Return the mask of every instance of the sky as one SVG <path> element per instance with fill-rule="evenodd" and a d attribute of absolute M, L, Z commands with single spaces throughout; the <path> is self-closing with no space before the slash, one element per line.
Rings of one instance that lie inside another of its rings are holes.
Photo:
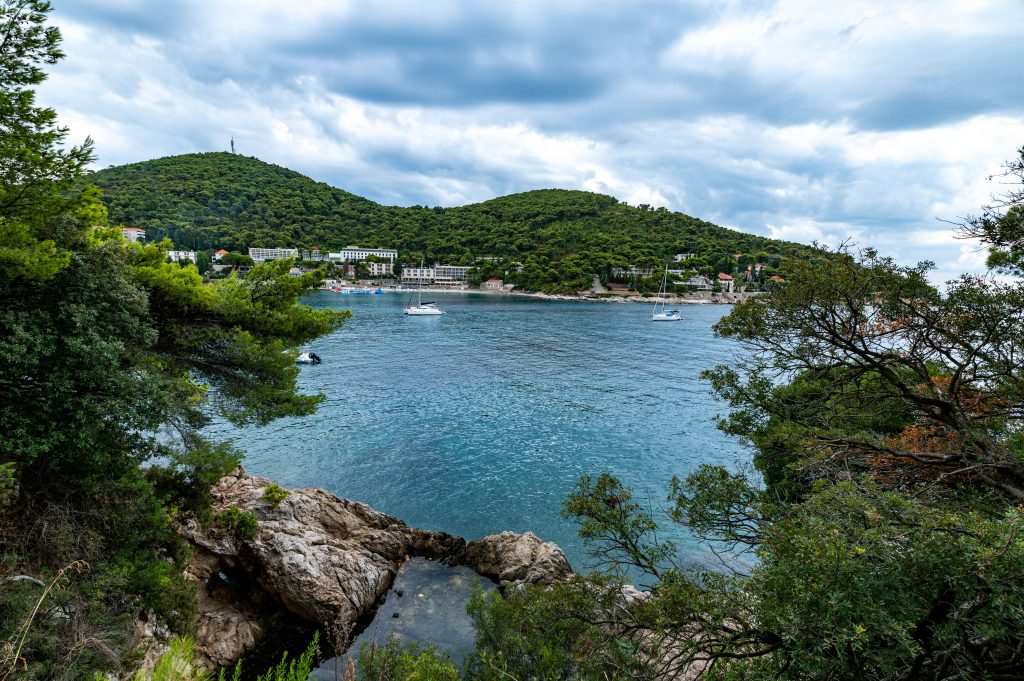
<path fill-rule="evenodd" d="M 54 0 L 53 20 L 62 30 L 67 58 L 52 67 L 38 94 L 41 103 L 55 107 L 73 142 L 90 135 L 96 143 L 97 168 L 183 153 L 236 150 L 388 205 L 456 206 L 530 189 L 557 187 L 606 193 L 632 205 L 662 206 L 739 230 L 796 241 L 871 246 L 905 264 L 932 259 L 939 283 L 964 271 L 983 272 L 985 253 L 977 244 L 956 239 L 949 222 L 978 211 L 1001 186 L 992 176 L 1024 145 L 1024 3 L 1019 0 L 900 0 L 827 3 L 811 1 L 516 0 L 511 2 L 351 0 Z"/>

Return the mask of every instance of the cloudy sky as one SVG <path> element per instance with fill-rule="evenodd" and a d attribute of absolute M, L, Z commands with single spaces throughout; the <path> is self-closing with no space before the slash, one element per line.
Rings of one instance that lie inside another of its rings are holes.
<path fill-rule="evenodd" d="M 1018 0 L 891 0 L 879 2 L 620 0 L 515 0 L 511 2 L 350 0 L 53 0 L 68 57 L 53 68 L 39 98 L 57 109 L 75 139 L 95 138 L 99 167 L 188 152 L 227 150 L 233 136 L 238 150 L 383 203 L 454 206 L 537 187 L 577 188 L 611 194 L 629 203 L 663 206 L 746 231 L 804 242 L 854 240 L 910 263 L 927 258 L 939 263 L 938 279 L 982 267 L 984 256 L 975 245 L 955 240 L 945 220 L 975 212 L 1000 186 L 987 179 L 1024 144 L 1024 4 Z"/>

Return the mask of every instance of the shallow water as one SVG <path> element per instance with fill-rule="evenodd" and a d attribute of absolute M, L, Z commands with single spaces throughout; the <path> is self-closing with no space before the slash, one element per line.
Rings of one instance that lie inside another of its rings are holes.
<path fill-rule="evenodd" d="M 569 302 L 474 294 L 431 294 L 447 314 L 440 317 L 408 317 L 400 314 L 408 296 L 395 294 L 352 296 L 319 291 L 305 299 L 311 306 L 351 309 L 355 315 L 341 330 L 308 346 L 325 360 L 321 365 L 301 367 L 301 388 L 326 394 L 326 400 L 313 417 L 282 419 L 264 428 L 216 427 L 214 435 L 230 436 L 246 454 L 246 469 L 290 487 L 317 486 L 363 502 L 421 528 L 445 531 L 471 539 L 503 530 L 531 531 L 562 546 L 575 568 L 585 567 L 585 554 L 571 522 L 560 517 L 561 504 L 579 476 L 609 471 L 635 487 L 637 497 L 657 508 L 664 504 L 671 475 L 683 476 L 704 462 L 733 465 L 750 459 L 747 449 L 715 428 L 714 417 L 725 410 L 698 376 L 701 370 L 733 361 L 734 344 L 712 336 L 711 325 L 731 309 L 726 306 L 684 305 L 682 322 L 650 323 L 651 305 Z M 700 560 L 704 551 L 676 528 L 664 534 L 679 541 L 683 559 Z"/>
<path fill-rule="evenodd" d="M 394 583 L 372 621 L 362 633 L 357 636 L 348 651 L 356 656 L 363 644 L 384 645 L 390 635 L 395 635 L 405 641 L 416 641 L 422 644 L 435 646 L 439 652 L 447 652 L 455 662 L 461 661 L 467 651 L 472 649 L 475 637 L 472 621 L 466 611 L 466 604 L 477 587 L 488 593 L 496 589 L 495 585 L 466 566 L 446 566 L 438 562 L 420 558 L 412 558 L 404 563 L 398 572 Z M 347 668 L 348 654 L 335 658 L 327 659 L 311 674 L 313 679 L 333 680 Z"/>

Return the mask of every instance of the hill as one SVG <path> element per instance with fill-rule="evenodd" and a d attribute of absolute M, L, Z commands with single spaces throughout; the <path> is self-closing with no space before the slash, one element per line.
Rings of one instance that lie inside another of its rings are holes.
<path fill-rule="evenodd" d="M 815 252 L 809 247 L 730 230 L 678 212 L 624 204 L 613 197 L 588 192 L 550 189 L 525 192 L 462 207 L 442 208 L 384 206 L 281 167 L 248 157 L 219 152 L 173 156 L 94 172 L 88 180 L 103 190 L 112 223 L 145 228 L 150 239 L 167 236 L 180 248 L 241 250 L 252 246 L 292 245 L 330 250 L 353 244 L 397 248 L 406 264 L 437 260 L 466 265 L 483 255 L 523 264 L 519 272 L 505 275 L 526 288 L 569 291 L 589 284 L 590 273 L 607 275 L 611 268 L 632 265 L 656 265 L 677 253 L 697 254 L 692 266 L 710 271 L 731 271 L 737 264 L 732 254 L 741 254 L 740 263 L 759 262 L 775 268 L 784 257 L 810 258 Z"/>

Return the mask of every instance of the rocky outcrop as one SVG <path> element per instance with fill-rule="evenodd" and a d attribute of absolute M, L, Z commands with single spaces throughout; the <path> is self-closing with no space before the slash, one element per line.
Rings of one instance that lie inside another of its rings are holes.
<path fill-rule="evenodd" d="M 213 487 L 215 513 L 235 507 L 256 517 L 256 530 L 253 538 L 238 539 L 189 521 L 178 529 L 195 547 L 186 573 L 203 585 L 196 654 L 208 669 L 224 665 L 244 654 L 266 631 L 273 612 L 283 609 L 315 625 L 351 626 L 377 606 L 391 585 L 401 563 L 411 555 L 467 565 L 504 586 L 519 583 L 549 584 L 568 578 L 572 572 L 560 548 L 529 533 L 521 535 L 505 532 L 466 544 L 460 537 L 408 527 L 401 520 L 316 488 L 294 489 L 276 505 L 263 497 L 271 481 L 248 475 L 240 467 Z"/>
<path fill-rule="evenodd" d="M 550 584 L 566 580 L 573 574 L 563 552 L 556 544 L 543 541 L 532 533 L 518 534 L 511 532 L 501 532 L 469 543 L 460 561 L 472 567 L 481 574 L 495 580 L 504 588 L 511 584 Z"/>

